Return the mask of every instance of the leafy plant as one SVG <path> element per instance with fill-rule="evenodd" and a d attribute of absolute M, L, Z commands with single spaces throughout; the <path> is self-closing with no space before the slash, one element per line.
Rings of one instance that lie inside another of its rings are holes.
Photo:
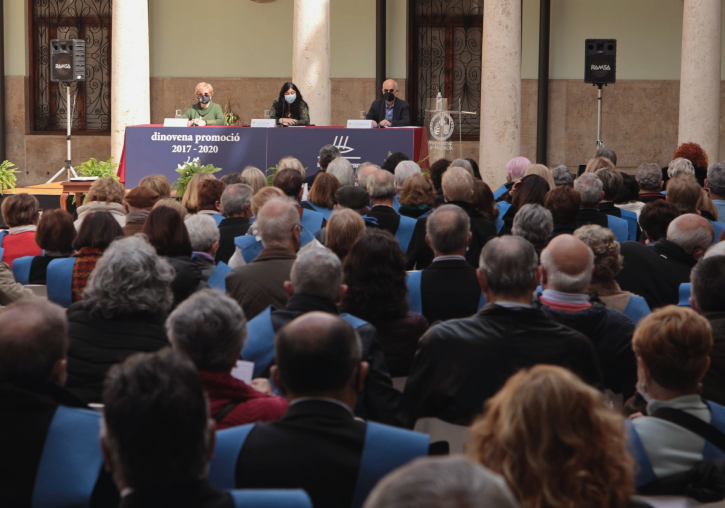
<path fill-rule="evenodd" d="M 118 164 L 113 162 L 113 156 L 106 161 L 98 161 L 94 158 L 91 158 L 87 161 L 81 164 L 77 171 L 77 175 L 85 177 L 90 177 L 97 176 L 98 178 L 111 177 L 118 181 L 119 179 L 116 173 L 117 173 Z"/>
<path fill-rule="evenodd" d="M 277 165 L 270 167 L 265 171 L 265 175 L 267 180 L 267 186 L 272 186 L 274 177 L 278 171 L 278 165 Z"/>
<path fill-rule="evenodd" d="M 210 164 L 202 166 L 199 158 L 197 157 L 192 160 L 189 158 L 184 163 L 177 166 L 176 172 L 180 174 L 180 176 L 176 182 L 172 185 L 172 190 L 175 190 L 177 198 L 181 199 L 187 187 L 189 182 L 194 175 L 198 173 L 215 173 L 221 170 L 223 168 L 218 168 Z"/>
<path fill-rule="evenodd" d="M 235 103 L 233 103 L 231 98 L 229 98 L 224 108 L 224 117 L 227 125 L 239 125 L 241 120 L 241 116 L 233 110 Z"/>
<path fill-rule="evenodd" d="M 0 164 L 0 191 L 4 191 L 10 188 L 14 189 L 16 184 L 17 179 L 16 174 L 20 172 L 13 168 L 17 167 L 7 159 Z"/>

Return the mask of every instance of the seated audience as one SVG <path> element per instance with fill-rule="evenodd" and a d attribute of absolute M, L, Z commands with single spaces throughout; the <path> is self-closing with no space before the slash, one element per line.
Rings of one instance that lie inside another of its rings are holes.
<path fill-rule="evenodd" d="M 708 189 L 700 188 L 700 196 L 696 205 L 696 209 L 699 211 L 702 216 L 706 218 L 712 222 L 719 221 L 719 213 L 713 201 L 710 197 Z"/>
<path fill-rule="evenodd" d="M 401 161 L 396 167 L 394 172 L 396 188 L 399 190 L 403 188 L 406 180 L 410 177 L 416 174 L 421 174 L 421 170 L 420 166 L 416 163 L 412 161 Z"/>
<path fill-rule="evenodd" d="M 471 166 L 473 170 L 473 175 L 474 179 L 479 180 L 483 179 L 482 178 L 480 174 L 480 170 L 478 164 L 474 159 L 470 158 L 466 158 L 465 160 L 468 161 Z"/>
<path fill-rule="evenodd" d="M 696 143 L 688 142 L 680 145 L 674 152 L 672 158 L 674 163 L 679 157 L 690 162 L 690 164 L 686 174 L 690 174 L 695 177 L 700 186 L 704 186 L 704 182 L 707 175 L 707 171 L 709 164 L 707 155 L 702 147 Z M 678 176 L 678 168 L 676 164 L 673 168 L 672 163 L 669 169 L 673 170 L 671 173 L 668 169 L 668 176 L 670 179 Z"/>
<path fill-rule="evenodd" d="M 595 153 L 595 158 L 600 157 L 604 157 L 608 159 L 616 166 L 617 162 L 617 156 L 613 149 L 604 146 L 600 146 Z"/>
<path fill-rule="evenodd" d="M 301 201 L 304 192 L 303 185 L 303 176 L 293 168 L 280 169 L 275 175 L 273 179 L 273 186 L 278 188 L 283 191 L 286 196 L 290 197 L 293 201 L 300 217 L 300 224 L 311 234 L 315 233 L 324 226 L 325 220 L 324 215 L 314 210 L 313 206 L 305 201 Z"/>
<path fill-rule="evenodd" d="M 341 187 L 355 185 L 355 178 L 354 171 L 351 164 L 347 158 L 338 156 L 329 163 L 327 169 L 327 174 L 331 175 L 337 178 Z"/>
<path fill-rule="evenodd" d="M 401 422 L 411 429 L 419 418 L 433 417 L 459 425 L 469 425 L 475 416 L 481 412 L 485 401 L 496 393 L 510 376 L 520 369 L 542 363 L 564 366 L 579 374 L 586 382 L 598 386 L 601 382 L 601 372 L 596 352 L 591 342 L 583 335 L 550 319 L 543 311 L 531 307 L 532 297 L 537 284 L 537 257 L 533 246 L 521 237 L 507 236 L 491 240 L 482 250 L 478 275 L 479 283 L 488 304 L 473 317 L 446 321 L 434 326 L 421 338 L 400 404 Z"/>
<path fill-rule="evenodd" d="M 553 221 L 553 229 L 549 241 L 556 236 L 564 234 L 573 234 L 578 227 L 577 223 L 579 211 L 581 206 L 581 198 L 579 192 L 572 187 L 563 185 L 548 192 L 545 197 L 544 206 L 551 212 Z"/>
<path fill-rule="evenodd" d="M 156 203 L 160 199 L 160 195 L 150 187 L 139 185 L 128 192 L 124 197 L 125 209 L 127 214 L 126 223 L 123 227 L 125 236 L 133 236 L 134 234 L 141 233 L 146 219 Z"/>
<path fill-rule="evenodd" d="M 363 508 L 479 508 L 484 507 L 507 508 L 519 508 L 518 503 L 502 477 L 461 456 L 441 457 L 420 458 L 392 472 L 377 484 L 367 499 Z"/>
<path fill-rule="evenodd" d="M 634 176 L 624 173 L 620 173 L 622 180 L 622 186 L 619 192 L 614 196 L 614 205 L 621 210 L 627 210 L 635 213 L 637 220 L 645 203 L 640 200 L 640 189 L 636 179 Z"/>
<path fill-rule="evenodd" d="M 78 231 L 83 221 L 86 216 L 98 211 L 104 211 L 109 212 L 121 227 L 125 226 L 126 220 L 126 210 L 123 204 L 125 193 L 125 189 L 123 185 L 114 178 L 109 177 L 105 177 L 97 180 L 92 184 L 84 199 L 83 206 L 77 207 L 77 219 L 74 224 Z"/>
<path fill-rule="evenodd" d="M 407 155 L 401 152 L 395 152 L 390 155 L 384 162 L 380 169 L 384 169 L 394 175 L 395 169 L 400 162 L 405 161 L 409 161 L 410 159 Z"/>
<path fill-rule="evenodd" d="M 192 248 L 187 228 L 181 216 L 173 209 L 166 207 L 161 207 L 153 210 L 147 219 L 143 231 L 149 242 L 155 249 L 158 255 L 163 257 L 172 267 L 175 274 L 171 286 L 174 298 L 172 308 L 174 308 L 198 289 L 202 289 L 206 287 L 200 267 L 191 260 Z"/>
<path fill-rule="evenodd" d="M 201 274 L 201 280 L 207 282 L 216 267 L 214 259 L 219 245 L 220 233 L 213 218 L 201 213 L 187 217 L 184 223 L 187 229 L 192 250 L 192 263 L 197 266 Z"/>
<path fill-rule="evenodd" d="M 494 197 L 498 200 L 505 200 L 514 184 L 523 177 L 527 169 L 532 165 L 530 160 L 522 156 L 511 159 L 507 164 L 506 169 L 506 183 L 499 188 L 494 193 Z"/>
<path fill-rule="evenodd" d="M 631 349 L 631 340 L 634 329 L 634 323 L 621 312 L 605 307 L 601 302 L 591 302 L 588 292 L 594 266 L 594 255 L 591 249 L 582 241 L 572 235 L 560 235 L 551 241 L 541 255 L 540 281 L 543 292 L 535 302 L 534 306 L 541 309 L 552 319 L 586 336 L 593 343 L 599 358 L 603 376 L 604 386 L 616 394 L 623 394 L 626 399 L 634 393 L 636 381 L 636 365 Z"/>
<path fill-rule="evenodd" d="M 335 203 L 335 195 L 341 186 L 337 178 L 332 174 L 325 172 L 317 177 L 308 193 L 306 204 L 311 205 L 312 209 L 320 213 L 328 220 L 333 211 Z"/>
<path fill-rule="evenodd" d="M 358 186 L 346 186 L 338 190 L 335 195 L 335 201 L 334 210 L 339 211 L 349 209 L 361 216 L 363 220 L 366 229 L 376 229 L 378 225 L 377 219 L 366 216 L 370 208 L 370 196 L 366 189 Z M 314 236 L 322 245 L 326 245 L 326 231 L 327 227 L 322 227 Z"/>
<path fill-rule="evenodd" d="M 341 262 L 345 260 L 352 246 L 355 242 L 366 230 L 365 222 L 360 215 L 353 210 L 349 209 L 339 209 L 332 214 L 326 227 L 321 231 L 325 230 L 325 246 L 337 255 Z"/>
<path fill-rule="evenodd" d="M 226 187 L 226 184 L 220 180 L 211 179 L 202 182 L 199 186 L 197 197 L 197 213 L 213 216 L 217 224 L 224 218 L 221 214 L 221 198 Z"/>
<path fill-rule="evenodd" d="M 110 244 L 117 239 L 124 236 L 123 229 L 109 212 L 97 211 L 86 215 L 73 243 L 73 247 L 76 251 L 73 257 L 77 258 L 73 268 L 71 287 L 71 302 L 77 302 L 83 298 L 83 292 L 96 265 Z"/>
<path fill-rule="evenodd" d="M 394 429 L 387 426 L 355 419 L 352 412 L 359 394 L 363 390 L 369 369 L 368 363 L 363 360 L 361 342 L 353 326 L 341 318 L 326 312 L 309 312 L 291 321 L 277 333 L 275 339 L 276 365 L 270 369 L 274 383 L 289 402 L 289 409 L 279 422 L 256 424 L 243 442 L 238 459 L 229 464 L 234 470 L 236 488 L 304 488 L 316 508 L 328 508 L 344 506 L 360 506 L 374 484 L 388 472 L 428 452 L 428 436 Z M 390 443 L 383 447 L 379 435 L 403 445 L 398 449 L 390 449 Z M 370 478 L 368 488 L 356 488 L 359 475 Z M 314 467 L 311 467 L 310 457 L 314 457 Z M 366 432 L 369 427 L 377 432 Z"/>
<path fill-rule="evenodd" d="M 416 219 L 428 213 L 433 209 L 436 195 L 436 191 L 430 178 L 422 173 L 415 173 L 408 176 L 403 184 L 399 194 L 399 198 L 400 206 L 398 212 L 402 215 Z"/>
<path fill-rule="evenodd" d="M 622 175 L 617 169 L 603 168 L 598 170 L 595 174 L 602 182 L 602 186 L 603 196 L 598 207 L 600 212 L 617 217 L 622 217 L 621 210 L 614 205 L 614 200 L 621 192 L 624 184 Z"/>
<path fill-rule="evenodd" d="M 598 508 L 624 508 L 630 505 L 630 496 L 634 494 L 633 463 L 628 451 L 622 416 L 612 411 L 601 394 L 561 367 L 538 365 L 529 370 L 515 373 L 488 403 L 485 414 L 474 423 L 471 429 L 473 436 L 473 457 L 490 470 L 503 476 L 523 508 L 556 507 Z"/>
<path fill-rule="evenodd" d="M 644 297 L 652 310 L 670 304 L 678 304 L 680 284 L 690 282 L 690 271 L 712 243 L 714 235 L 712 225 L 705 219 L 695 214 L 686 214 L 678 217 L 669 224 L 666 237 L 659 240 L 651 246 L 635 242 L 625 242 L 621 244 L 621 252 L 624 259 L 622 270 L 615 278 L 622 289 Z M 649 202 L 642 212 L 643 217 L 648 206 L 655 205 Z"/>
<path fill-rule="evenodd" d="M 531 164 L 527 169 L 524 176 L 532 175 L 536 175 L 542 178 L 546 181 L 549 186 L 549 190 L 553 189 L 556 185 L 551 172 L 545 165 L 541 164 Z"/>
<path fill-rule="evenodd" d="M 214 180 L 216 179 L 212 173 L 202 172 L 201 173 L 197 173 L 190 179 L 182 197 L 181 203 L 189 213 L 193 214 L 199 212 L 198 203 L 198 193 L 202 183 L 207 180 Z"/>
<path fill-rule="evenodd" d="M 374 164 L 369 162 L 367 162 L 360 164 L 357 169 L 355 175 L 355 179 L 358 186 L 363 189 L 367 190 L 367 178 L 374 172 L 381 169 L 380 166 Z"/>
<path fill-rule="evenodd" d="M 114 506 L 118 503 L 118 495 L 109 475 L 102 471 L 102 458 L 98 442 L 101 415 L 81 410 L 87 406 L 63 388 L 67 375 L 68 323 L 64 310 L 46 299 L 41 298 L 14 303 L 0 312 L 0 438 L 3 462 L 0 466 L 0 506 L 7 507 L 58 506 L 58 498 L 69 491 L 60 481 L 75 480 L 79 485 L 73 485 L 75 501 L 92 508 Z M 63 448 L 64 454 L 51 455 L 54 448 L 62 447 L 66 442 L 74 444 Z M 72 468 L 63 475 L 58 475 L 56 469 Z"/>
<path fill-rule="evenodd" d="M 277 167 L 279 172 L 285 169 L 291 169 L 295 170 L 300 173 L 304 181 L 306 171 L 300 160 L 294 157 L 283 157 L 279 162 Z"/>
<path fill-rule="evenodd" d="M 170 286 L 174 276 L 174 271 L 143 238 L 135 236 L 116 240 L 106 251 L 94 270 L 83 293 L 83 300 L 75 303 L 68 309 L 70 347 L 68 358 L 68 389 L 85 402 L 100 402 L 103 380 L 109 368 L 135 352 L 152 352 L 168 345 L 163 323 L 174 299 Z"/>
<path fill-rule="evenodd" d="M 594 158 L 589 160 L 587 164 L 585 169 L 585 173 L 595 173 L 600 169 L 604 168 L 615 169 L 615 164 L 611 160 L 606 157 L 601 156 L 597 156 Z"/>
<path fill-rule="evenodd" d="M 318 154 L 318 159 L 319 171 L 304 179 L 304 184 L 311 188 L 318 174 L 326 172 L 329 165 L 332 161 L 340 156 L 340 152 L 338 148 L 332 144 L 328 144 L 321 148 Z"/>
<path fill-rule="evenodd" d="M 252 188 L 255 193 L 261 189 L 267 187 L 267 179 L 264 173 L 259 169 L 255 167 L 251 166 L 247 166 L 241 173 L 242 176 L 248 183 Z"/>
<path fill-rule="evenodd" d="M 40 256 L 42 252 L 36 241 L 36 226 L 38 222 L 39 204 L 36 198 L 30 194 L 22 193 L 20 194 L 11 194 L 3 198 L 1 208 L 3 220 L 9 229 L 4 236 L 0 236 L 1 260 L 12 268 L 13 261 L 18 258 L 26 256 Z"/>
<path fill-rule="evenodd" d="M 703 438 L 688 421 L 687 416 L 694 417 L 693 425 L 699 421 L 710 424 L 721 432 L 725 431 L 725 408 L 699 396 L 699 386 L 708 369 L 713 340 L 710 325 L 706 319 L 687 308 L 668 306 L 654 312 L 639 323 L 633 339 L 633 347 L 638 363 L 638 388 L 648 401 L 645 416 L 633 417 L 630 428 L 630 445 L 637 464 L 636 485 L 639 489 L 659 480 L 667 487 L 668 493 L 683 495 L 688 491 L 672 491 L 679 482 L 672 476 L 689 472 L 705 459 L 725 456 L 725 452 Z M 698 486 L 695 477 L 681 482 L 682 487 Z"/>
<path fill-rule="evenodd" d="M 474 175 L 473 167 L 470 162 L 466 159 L 459 158 L 450 163 L 450 167 L 459 167 L 465 169 L 469 173 L 472 178 L 476 175 Z"/>
<path fill-rule="evenodd" d="M 551 212 L 541 205 L 537 204 L 526 204 L 517 212 L 513 220 L 512 235 L 519 236 L 530 242 L 534 247 L 538 256 L 547 243 L 547 240 L 551 235 L 553 231 L 553 220 Z"/>
<path fill-rule="evenodd" d="M 33 298 L 34 294 L 32 290 L 24 286 L 16 281 L 12 271 L 6 263 L 0 262 L 0 306 L 6 306 L 13 302 L 26 298 Z"/>
<path fill-rule="evenodd" d="M 74 252 L 73 244 L 76 237 L 76 232 L 71 214 L 66 211 L 59 209 L 45 211 L 38 223 L 35 235 L 36 244 L 42 249 L 42 255 L 33 257 L 31 261 L 28 284 L 46 284 L 47 268 L 51 260 L 71 257 Z"/>
<path fill-rule="evenodd" d="M 661 192 L 663 185 L 661 168 L 656 163 L 647 163 L 639 166 L 636 175 L 636 181 L 639 186 L 639 200 L 644 203 L 648 203 L 654 201 L 666 199 L 666 196 Z"/>
<path fill-rule="evenodd" d="M 264 249 L 251 263 L 236 267 L 225 277 L 227 293 L 240 304 L 247 319 L 251 319 L 271 305 L 281 308 L 286 305 L 288 297 L 283 287 L 285 281 L 289 279 L 289 274 L 300 247 L 300 216 L 295 204 L 281 198 L 273 198 L 266 203 L 257 214 L 256 224 Z"/>
<path fill-rule="evenodd" d="M 481 291 L 476 275 L 476 270 L 466 262 L 465 254 L 471 239 L 469 217 L 461 208 L 454 205 L 440 205 L 426 220 L 426 241 L 434 252 L 433 262 L 421 272 L 408 274 L 409 301 L 420 301 L 420 309 L 415 309 L 422 313 L 429 323 L 471 316 L 477 312 L 481 305 Z"/>
<path fill-rule="evenodd" d="M 414 249 L 414 233 L 418 225 L 418 220 L 398 214 L 393 205 L 396 194 L 396 186 L 393 173 L 381 170 L 373 173 L 367 180 L 368 189 L 373 207 L 368 211 L 367 216 L 376 219 L 378 227 L 394 235 L 404 253 Z"/>
<path fill-rule="evenodd" d="M 156 202 L 153 208 L 154 209 L 162 207 L 166 207 L 171 208 L 177 211 L 177 212 L 183 220 L 187 216 L 188 212 L 186 208 L 175 198 L 163 198 Z"/>
<path fill-rule="evenodd" d="M 591 224 L 595 224 L 607 228 L 612 229 L 619 242 L 627 241 L 629 237 L 629 227 L 626 220 L 616 216 L 603 213 L 599 208 L 600 203 L 605 195 L 602 180 L 595 174 L 590 174 L 587 171 L 574 181 L 574 189 L 579 192 L 581 199 L 581 207 L 577 219 L 577 224 L 580 226 Z"/>
<path fill-rule="evenodd" d="M 249 229 L 250 225 L 250 219 L 253 215 L 251 208 L 251 202 L 254 191 L 252 187 L 246 184 L 230 184 L 225 189 L 220 200 L 222 211 L 225 217 L 219 224 L 219 246 L 215 258 L 216 263 L 222 262 L 227 263 L 235 251 L 234 239 L 239 236 L 245 235 Z"/>
<path fill-rule="evenodd" d="M 495 202 L 494 196 L 488 184 L 479 179 L 474 179 L 473 184 L 473 190 L 474 190 L 471 203 L 475 209 L 482 213 L 487 220 L 496 223 L 499 216 L 499 207 Z"/>
<path fill-rule="evenodd" d="M 551 170 L 552 177 L 556 186 L 564 186 L 573 187 L 574 175 L 571 173 L 566 165 L 561 165 Z"/>
<path fill-rule="evenodd" d="M 705 188 L 709 190 L 709 196 L 718 211 L 719 220 L 725 220 L 725 163 L 720 163 L 712 164 L 708 169 L 707 174 L 707 178 L 705 181 Z"/>
<path fill-rule="evenodd" d="M 695 176 L 695 169 L 691 161 L 686 158 L 682 157 L 677 157 L 672 160 L 669 164 L 667 170 L 667 180 L 681 176 Z"/>
<path fill-rule="evenodd" d="M 236 184 L 240 184 L 249 185 L 249 182 L 243 177 L 242 177 L 241 173 L 228 173 L 219 179 L 227 186 Z"/>
<path fill-rule="evenodd" d="M 513 220 L 519 209 L 528 204 L 537 204 L 543 206 L 546 194 L 555 187 L 549 185 L 545 179 L 535 174 L 531 174 L 523 177 L 515 183 L 510 192 L 511 201 L 511 205 L 501 217 L 504 224 L 498 235 L 510 234 L 513 224 Z"/>
<path fill-rule="evenodd" d="M 680 215 L 679 210 L 673 205 L 663 199 L 646 203 L 642 209 L 639 216 L 639 224 L 642 230 L 644 237 L 644 243 L 650 245 L 666 237 L 668 227 L 670 223 Z"/>
<path fill-rule="evenodd" d="M 378 330 L 378 337 L 385 353 L 385 360 L 393 377 L 406 376 L 409 371 L 418 340 L 428 327 L 428 322 L 420 313 L 410 312 L 406 296 L 407 292 L 405 265 L 405 258 L 398 244 L 390 234 L 384 231 L 370 231 L 357 239 L 350 250 L 344 266 L 344 282 L 348 288 L 341 301 L 340 310 L 370 322 Z"/>
<path fill-rule="evenodd" d="M 282 398 L 269 394 L 271 387 L 266 379 L 257 379 L 250 385 L 234 377 L 231 373 L 239 358 L 248 334 L 245 316 L 236 301 L 215 291 L 203 290 L 193 295 L 179 306 L 167 319 L 166 330 L 172 347 L 193 361 L 198 371 L 209 399 L 211 416 L 219 429 L 263 421 L 275 421 L 282 417 L 287 408 L 287 402 Z"/>
<path fill-rule="evenodd" d="M 171 185 L 167 177 L 159 174 L 160 175 L 150 175 L 142 178 L 139 182 L 138 186 L 142 186 L 147 187 L 153 190 L 158 194 L 160 199 L 165 199 L 171 197 Z"/>
<path fill-rule="evenodd" d="M 444 158 L 437 160 L 430 165 L 430 177 L 437 192 L 442 196 L 442 178 L 446 170 L 450 167 L 451 161 Z"/>

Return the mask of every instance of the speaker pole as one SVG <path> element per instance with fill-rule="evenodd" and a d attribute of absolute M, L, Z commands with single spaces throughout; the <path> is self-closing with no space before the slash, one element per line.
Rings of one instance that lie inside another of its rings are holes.
<path fill-rule="evenodd" d="M 601 147 L 603 146 L 602 135 L 602 89 L 603 85 L 601 83 L 597 84 L 598 90 L 598 127 L 597 144 L 597 148 Z"/>
<path fill-rule="evenodd" d="M 52 182 L 65 171 L 69 181 L 71 177 L 78 177 L 71 163 L 71 130 L 72 118 L 75 106 L 71 106 L 70 82 L 66 82 L 67 96 L 67 104 L 66 102 L 67 110 L 67 158 L 65 161 L 66 164 L 45 184 L 47 184 Z"/>

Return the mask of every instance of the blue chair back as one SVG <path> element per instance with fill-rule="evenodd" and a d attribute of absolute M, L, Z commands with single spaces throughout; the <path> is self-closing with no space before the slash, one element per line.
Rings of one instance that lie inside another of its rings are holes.
<path fill-rule="evenodd" d="M 29 285 L 29 278 L 31 266 L 34 256 L 23 256 L 25 257 L 18 258 L 13 262 L 12 269 L 15 280 L 19 283 L 23 285 Z"/>
<path fill-rule="evenodd" d="M 243 490 L 235 490 L 229 492 L 233 498 L 236 508 L 312 508 L 312 502 L 307 493 L 301 489 L 282 489 L 276 490 L 254 489 L 247 489 Z"/>
<path fill-rule="evenodd" d="M 689 301 L 691 294 L 691 283 L 682 283 L 679 288 L 679 297 L 678 306 L 690 307 L 690 303 Z"/>
<path fill-rule="evenodd" d="M 77 258 L 71 257 L 70 258 L 56 259 L 50 262 L 47 269 L 46 283 L 48 294 L 48 299 L 57 304 L 67 308 L 72 304 L 72 283 L 74 266 Z"/>

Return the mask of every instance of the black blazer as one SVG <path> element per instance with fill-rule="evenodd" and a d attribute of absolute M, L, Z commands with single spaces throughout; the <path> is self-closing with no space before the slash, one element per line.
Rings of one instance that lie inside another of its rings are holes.
<path fill-rule="evenodd" d="M 481 289 L 478 283 L 475 269 L 464 260 L 445 260 L 434 262 L 427 268 L 423 270 L 421 277 L 421 290 L 422 312 L 430 324 L 451 319 L 469 317 L 477 312 L 481 294 Z"/>
<path fill-rule="evenodd" d="M 249 218 L 234 217 L 232 218 L 226 218 L 221 221 L 218 227 L 220 232 L 219 247 L 216 254 L 215 261 L 217 264 L 221 261 L 227 263 L 234 253 L 235 249 L 234 239 L 238 236 L 242 236 L 246 234 L 250 226 Z"/>
<path fill-rule="evenodd" d="M 393 114 L 392 125 L 393 127 L 406 126 L 410 126 L 409 108 L 409 104 L 401 99 L 396 97 L 393 106 Z M 366 119 L 375 121 L 378 123 L 385 119 L 385 100 L 381 98 L 373 102 L 366 116 Z"/>

